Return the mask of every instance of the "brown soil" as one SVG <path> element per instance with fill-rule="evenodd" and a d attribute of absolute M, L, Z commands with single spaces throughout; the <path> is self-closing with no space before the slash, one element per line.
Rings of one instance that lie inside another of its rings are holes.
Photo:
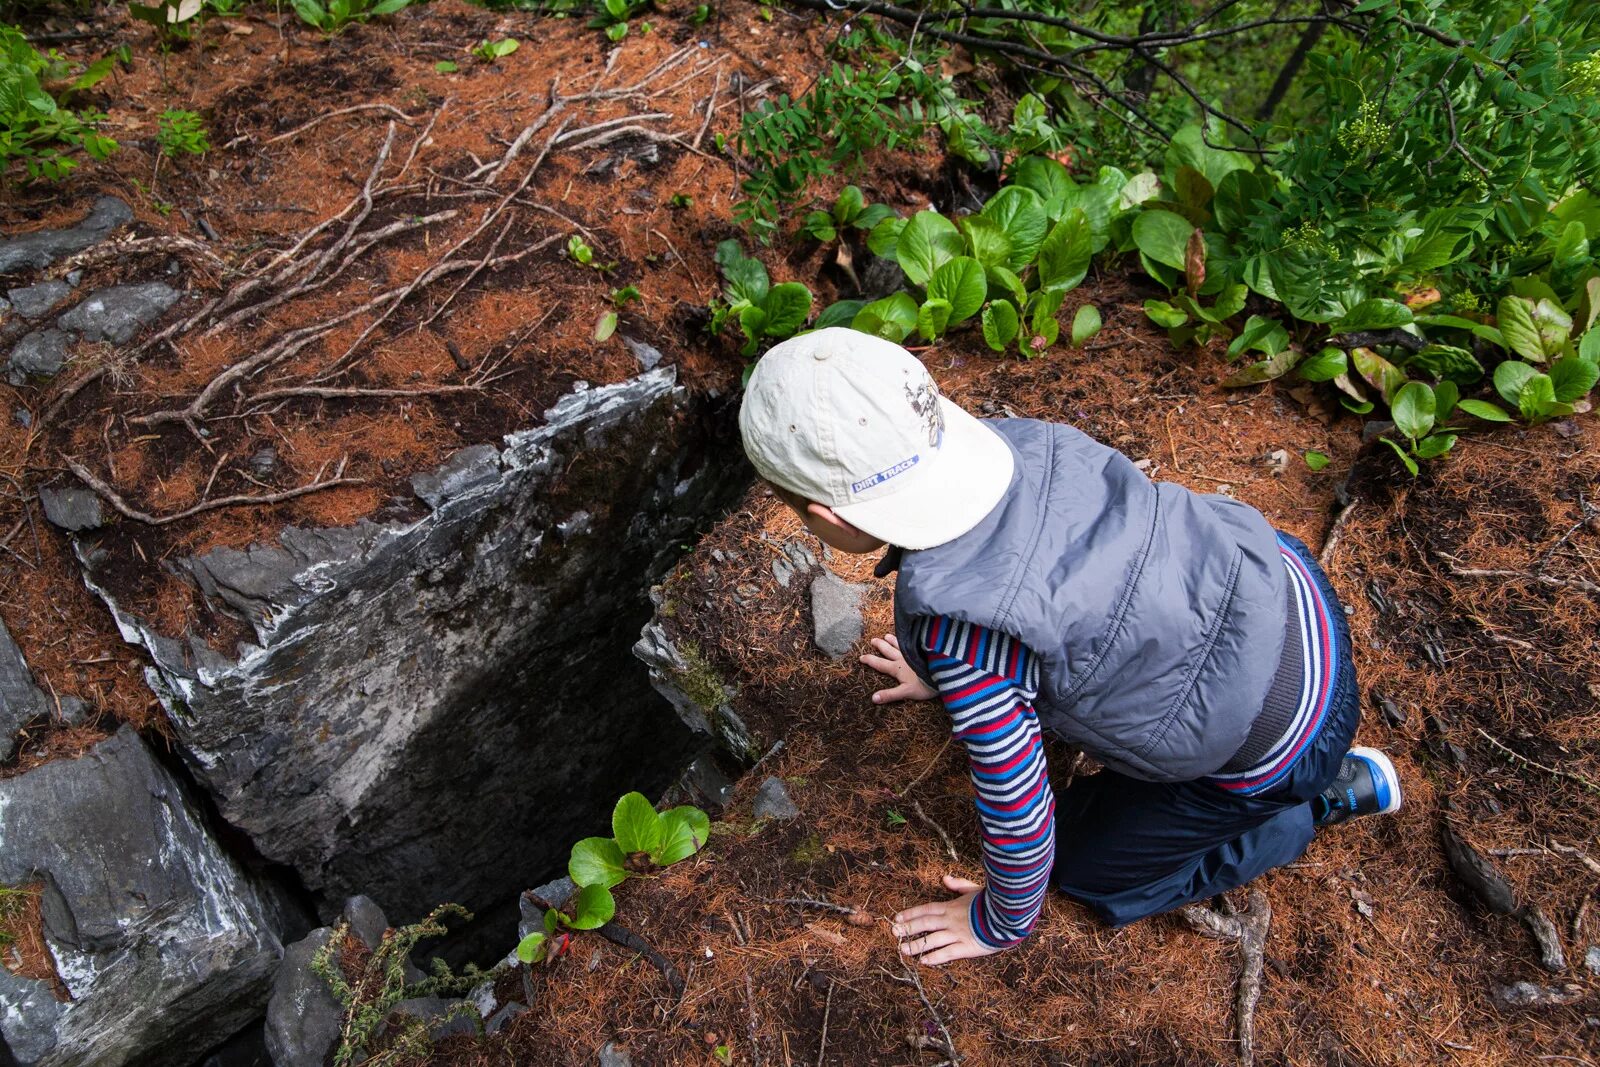
<path fill-rule="evenodd" d="M 1108 325 L 1084 353 L 1063 348 L 1030 363 L 996 359 L 968 338 L 921 352 L 949 393 L 973 410 L 1070 420 L 1194 490 L 1233 492 L 1315 547 L 1324 545 L 1335 512 L 1334 485 L 1348 476 L 1357 502 L 1328 560 L 1351 617 L 1368 712 L 1359 737 L 1395 755 L 1408 797 L 1401 814 L 1324 833 L 1301 861 L 1260 880 L 1274 909 L 1257 1031 L 1258 1062 L 1304 1064 L 1508 1064 L 1592 1061 L 1600 1034 L 1590 1023 L 1600 985 L 1581 965 L 1584 948 L 1600 941 L 1595 870 L 1557 844 L 1600 858 L 1600 803 L 1580 782 L 1508 760 L 1482 733 L 1553 769 L 1600 783 L 1594 660 L 1600 600 L 1578 588 L 1455 576 L 1437 554 L 1450 553 L 1465 567 L 1530 571 L 1553 550 L 1544 574 L 1593 580 L 1600 530 L 1579 526 L 1577 495 L 1594 496 L 1591 423 L 1464 440 L 1459 454 L 1412 481 L 1383 446 L 1361 450 L 1353 419 L 1324 424 L 1279 386 L 1229 393 L 1216 353 L 1177 351 L 1142 316 L 1142 288 L 1106 278 L 1073 295 L 1098 303 Z M 875 675 L 852 661 L 834 665 L 812 647 L 804 582 L 780 589 L 769 567 L 785 539 L 807 536 L 790 511 L 758 487 L 663 586 L 669 627 L 704 654 L 755 728 L 788 744 L 741 785 L 702 856 L 618 890 L 619 920 L 654 944 L 688 976 L 688 994 L 676 1002 L 650 965 L 593 937 L 533 975 L 534 1005 L 507 1036 L 441 1047 L 430 1064 L 586 1064 L 609 1038 L 630 1049 L 636 1064 L 714 1063 L 721 1044 L 736 1064 L 938 1064 L 937 1026 L 901 967 L 885 923 L 859 929 L 840 915 L 775 900 L 808 897 L 884 915 L 938 895 L 941 873 L 981 877 L 970 785 L 941 710 L 931 705 L 871 706 Z M 1235 951 L 1164 917 L 1111 932 L 1065 898 L 1053 897 L 1029 942 L 1000 956 L 922 971 L 924 985 L 964 1064 L 1210 1064 L 1234 1062 Z M 1560 928 L 1569 966 L 1562 976 L 1542 972 L 1530 937 L 1517 921 L 1485 912 L 1450 875 L 1437 841 L 1446 818 L 1480 849 L 1542 849 L 1498 860 L 1524 901 L 1539 905 Z M 1514 1012 L 1492 1002 L 1492 984 L 1582 984 L 1587 996 L 1573 1008 Z M 804 816 L 790 825 L 751 822 L 749 802 L 765 774 L 783 776 Z M 891 626 L 891 585 L 874 581 L 867 599 L 869 636 Z M 851 580 L 870 582 L 871 558 L 834 556 L 828 565 Z M 1050 758 L 1057 789 L 1066 783 L 1074 753 L 1055 744 Z M 948 832 L 960 853 L 954 863 L 911 801 Z M 1310 472 L 1299 453 L 1314 447 L 1334 457 L 1326 471 Z M 1273 474 L 1265 456 L 1280 447 L 1292 455 L 1286 472 Z M 1392 726 L 1376 710 L 1386 696 L 1406 717 Z M 1423 648 L 1429 639 L 1441 645 L 1442 670 Z"/>

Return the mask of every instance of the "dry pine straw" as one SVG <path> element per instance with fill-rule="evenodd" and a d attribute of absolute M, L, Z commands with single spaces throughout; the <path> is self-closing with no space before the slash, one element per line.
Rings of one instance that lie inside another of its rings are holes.
<path fill-rule="evenodd" d="M 1593 695 L 1597 601 L 1572 591 L 1451 576 L 1428 554 L 1448 550 L 1478 566 L 1524 569 L 1547 553 L 1578 516 L 1575 488 L 1588 485 L 1592 426 L 1570 440 L 1547 428 L 1464 443 L 1460 455 L 1412 482 L 1380 451 L 1361 452 L 1354 487 L 1361 501 L 1329 566 L 1351 616 L 1368 712 L 1358 738 L 1396 755 L 1408 801 L 1401 814 L 1329 831 L 1299 863 L 1261 879 L 1274 910 L 1257 1032 L 1258 1063 L 1529 1064 L 1538 1055 L 1592 1057 L 1591 1005 L 1542 1013 L 1502 1011 L 1490 1001 L 1490 983 L 1579 981 L 1595 992 L 1578 959 L 1600 931 L 1592 914 L 1573 938 L 1569 923 L 1596 880 L 1577 859 L 1556 853 L 1501 861 L 1520 894 L 1543 907 L 1561 928 L 1571 966 L 1560 978 L 1540 973 L 1530 939 L 1515 921 L 1487 915 L 1452 880 L 1437 844 L 1441 806 L 1482 850 L 1558 841 L 1600 855 L 1595 799 L 1573 784 L 1501 759 L 1473 727 L 1570 771 L 1600 776 Z M 441 1047 L 429 1063 L 586 1064 L 607 1038 L 631 1048 L 636 1063 L 711 1063 L 714 1044 L 728 1043 L 736 1062 L 816 1063 L 825 1009 L 829 1012 L 826 1063 L 936 1064 L 942 1054 L 907 1043 L 937 1033 L 899 965 L 884 925 L 857 929 L 837 915 L 767 901 L 804 895 L 885 915 L 935 895 L 941 873 L 980 874 L 970 785 L 936 706 L 871 706 L 872 676 L 854 663 L 832 664 L 811 649 L 804 582 L 780 589 L 769 567 L 785 539 L 805 536 L 793 514 L 758 487 L 664 585 L 671 629 L 706 654 L 758 731 L 789 741 L 761 770 L 784 777 L 804 816 L 795 825 L 752 824 L 748 812 L 756 780 L 743 781 L 703 856 L 619 890 L 619 917 L 686 969 L 690 992 L 674 1006 L 658 974 L 621 951 L 586 939 L 570 959 L 535 974 L 535 1006 L 505 1038 Z M 1225 485 L 1317 548 L 1331 523 L 1333 482 L 1359 457 L 1353 424 L 1323 425 L 1275 389 L 1228 395 L 1211 384 L 1222 374 L 1214 356 L 1174 352 L 1136 313 L 1141 294 L 1095 288 L 1115 344 L 1026 364 L 996 362 L 971 345 L 950 343 L 922 354 L 948 391 L 967 404 L 1071 419 L 1197 490 Z M 1110 932 L 1064 898 L 1052 897 L 1030 942 L 997 958 L 923 972 L 928 991 L 966 1064 L 1067 1063 L 1209 1064 L 1232 1061 L 1234 952 L 1165 917 Z M 1551 558 L 1550 573 L 1582 572 L 1600 547 L 1586 528 Z M 963 859 L 951 865 L 936 835 L 917 821 L 890 826 L 914 798 L 955 838 Z M 866 600 L 869 634 L 886 632 L 892 618 L 888 583 L 873 583 Z M 828 565 L 851 580 L 870 581 L 870 559 L 835 556 Z M 1331 472 L 1309 473 L 1297 453 L 1313 446 L 1336 457 Z M 1437 624 L 1450 670 L 1432 667 L 1421 645 Z M 1391 697 L 1408 717 L 1392 728 L 1375 711 L 1375 694 Z M 1261 455 L 1281 446 L 1296 456 L 1284 475 L 1271 475 Z M 1052 744 L 1052 777 L 1062 787 L 1072 753 Z M 1394 606 L 1380 616 L 1364 590 L 1373 581 Z M 1183 405 L 1170 440 L 1158 413 Z M 1533 651 L 1488 640 L 1489 630 L 1534 645 Z M 731 594 L 751 584 L 761 595 L 742 607 Z"/>

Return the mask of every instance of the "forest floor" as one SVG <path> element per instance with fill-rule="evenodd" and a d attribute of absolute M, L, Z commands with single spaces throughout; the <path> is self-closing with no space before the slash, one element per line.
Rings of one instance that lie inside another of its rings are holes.
<path fill-rule="evenodd" d="M 59 189 L 14 194 L 0 208 L 7 235 L 81 218 L 95 193 L 115 194 L 135 208 L 134 237 L 184 236 L 185 246 L 136 246 L 88 267 L 87 286 L 160 277 L 175 254 L 192 293 L 134 350 L 79 357 L 53 383 L 11 391 L 34 425 L 0 419 L 0 466 L 18 490 L 0 500 L 0 611 L 43 685 L 103 709 L 87 727 L 39 729 L 0 775 L 81 750 L 123 721 L 159 732 L 159 713 L 112 621 L 83 588 L 67 542 L 38 517 L 37 486 L 72 484 L 69 459 L 157 518 L 230 494 L 280 494 L 337 477 L 354 480 L 263 505 L 219 508 L 158 526 L 124 521 L 106 540 L 123 564 L 120 596 L 171 634 L 189 626 L 223 647 L 238 634 L 158 564 L 168 557 L 271 539 L 280 527 L 405 518 L 418 507 L 405 479 L 462 448 L 529 425 L 575 381 L 617 382 L 639 371 L 621 337 L 593 340 L 614 288 L 639 286 L 618 332 L 657 346 L 692 389 L 733 389 L 742 365 L 731 343 L 702 333 L 705 304 L 719 289 L 710 253 L 735 227 L 736 166 L 712 147 L 763 94 L 801 91 L 823 61 L 824 23 L 735 6 L 699 29 L 669 15 L 614 48 L 591 28 L 441 0 L 327 41 L 287 16 L 213 20 L 198 41 L 158 62 L 145 27 L 106 14 L 114 34 L 139 45 L 135 65 L 104 85 L 123 152 Z M 1286 385 L 1224 391 L 1219 353 L 1175 349 L 1140 310 L 1152 290 L 1115 272 L 1091 277 L 1062 311 L 1092 300 L 1107 320 L 1097 339 L 1023 364 L 959 335 L 921 353 L 948 394 L 978 413 L 1065 419 L 1191 489 L 1231 492 L 1321 552 L 1350 614 L 1366 711 L 1360 739 L 1394 754 L 1408 795 L 1403 812 L 1324 833 L 1300 862 L 1260 880 L 1273 911 L 1255 1031 L 1258 1063 L 1600 1064 L 1600 982 L 1582 958 L 1600 939 L 1600 593 L 1600 533 L 1584 502 L 1598 499 L 1594 419 L 1464 436 L 1456 454 L 1413 479 L 1353 419 Z M 429 1063 L 586 1065 L 611 1040 L 640 1064 L 1211 1064 L 1234 1062 L 1237 950 L 1165 917 L 1113 932 L 1056 897 L 1027 944 L 995 957 L 910 975 L 883 923 L 775 900 L 809 898 L 880 917 L 937 895 L 940 873 L 980 873 L 966 767 L 934 705 L 871 706 L 872 675 L 814 650 L 804 581 L 780 587 L 769 565 L 784 541 L 806 536 L 790 513 L 757 487 L 664 584 L 675 638 L 694 643 L 755 724 L 788 743 L 738 788 L 700 856 L 618 890 L 619 919 L 674 961 L 689 983 L 681 1000 L 645 962 L 596 938 L 532 976 L 533 1009 L 496 1038 L 443 1043 Z M 1556 925 L 1567 966 L 1550 974 L 1520 921 L 1486 911 L 1450 872 L 1439 841 L 1448 821 Z M 941 158 L 935 152 L 875 161 L 858 179 L 871 199 L 907 212 L 956 198 Z M 155 119 L 169 106 L 204 114 L 215 149 L 204 157 L 156 164 Z M 845 281 L 809 243 L 767 264 L 827 297 Z M 803 814 L 789 823 L 753 822 L 749 806 L 757 779 L 780 775 Z M 889 629 L 890 585 L 870 579 L 871 560 L 834 558 L 826 564 L 869 591 L 869 635 Z M 1519 981 L 1552 988 L 1571 1003 L 1544 1008 L 1504 1005 L 1494 991 Z M 479 39 L 510 35 L 523 47 L 491 65 L 465 54 Z M 282 357 L 205 395 L 220 373 L 278 345 Z M 575 231 L 614 269 L 603 274 L 563 255 Z M 1055 785 L 1089 769 L 1059 746 L 1050 751 Z M 1333 457 L 1319 473 L 1299 458 L 1309 448 Z"/>

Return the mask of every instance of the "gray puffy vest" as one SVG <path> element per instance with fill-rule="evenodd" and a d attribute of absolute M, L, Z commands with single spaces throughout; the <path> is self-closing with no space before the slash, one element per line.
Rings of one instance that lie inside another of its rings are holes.
<path fill-rule="evenodd" d="M 1012 446 L 1016 461 L 1012 484 L 998 505 L 974 529 L 945 545 L 900 554 L 895 606 L 899 644 L 917 673 L 928 681 L 928 666 L 909 635 L 916 615 L 950 616 L 1017 636 L 1039 657 L 1042 688 L 1035 706 L 1043 725 L 1114 769 L 1148 781 L 1188 781 L 1219 771 L 1244 744 L 1274 677 L 1285 640 L 1287 581 L 1274 531 L 1257 510 L 1227 497 L 1197 495 L 1176 484 L 1153 482 L 1120 453 L 1066 425 L 1019 419 L 988 422 Z"/>

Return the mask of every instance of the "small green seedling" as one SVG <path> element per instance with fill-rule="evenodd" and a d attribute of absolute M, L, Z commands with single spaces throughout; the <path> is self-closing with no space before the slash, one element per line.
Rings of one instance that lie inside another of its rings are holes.
<path fill-rule="evenodd" d="M 329 0 L 291 0 L 293 8 L 303 21 L 330 36 L 340 33 L 353 23 L 364 23 L 373 18 L 393 14 L 407 7 L 413 0 Z"/>
<path fill-rule="evenodd" d="M 713 13 L 712 7 L 708 4 L 699 4 L 693 10 L 690 16 L 690 21 L 692 25 L 700 26 L 708 22 Z"/>
<path fill-rule="evenodd" d="M 642 300 L 642 294 L 636 285 L 628 285 L 611 291 L 611 300 L 618 309 L 625 307 L 629 302 Z"/>
<path fill-rule="evenodd" d="M 1085 304 L 1075 313 L 1071 330 L 1072 346 L 1081 347 L 1101 330 L 1103 323 L 1101 314 L 1094 304 Z"/>
<path fill-rule="evenodd" d="M 631 876 L 645 874 L 688 858 L 700 850 L 709 838 L 709 818 L 694 806 L 681 806 L 659 813 L 644 795 L 633 791 L 620 798 L 612 814 L 612 838 L 587 838 L 574 845 L 569 861 L 568 874 L 580 888 L 572 903 L 571 915 L 552 907 L 545 912 L 542 931 L 533 931 L 519 943 L 515 952 L 521 961 L 529 964 L 555 958 L 567 951 L 571 939 L 563 930 L 592 930 L 604 925 L 615 916 L 615 902 L 610 890 Z"/>
<path fill-rule="evenodd" d="M 157 141 L 162 153 L 171 159 L 182 155 L 201 155 L 210 149 L 208 135 L 202 117 L 193 111 L 168 109 L 159 118 Z"/>
<path fill-rule="evenodd" d="M 1304 460 L 1308 468 L 1314 472 L 1323 470 L 1329 465 L 1330 459 L 1326 454 L 1315 450 L 1307 450 L 1304 454 Z"/>
<path fill-rule="evenodd" d="M 128 10 L 133 17 L 156 27 L 164 47 L 174 41 L 189 40 L 202 23 L 205 7 L 204 0 L 159 0 L 152 4 L 129 3 Z"/>
<path fill-rule="evenodd" d="M 521 43 L 515 38 L 505 38 L 494 42 L 486 39 L 479 42 L 472 50 L 472 54 L 483 62 L 490 63 L 516 52 Z"/>
<path fill-rule="evenodd" d="M 605 342 L 615 333 L 619 320 L 618 314 L 613 310 L 602 314 L 597 321 L 594 336 L 596 342 Z"/>
<path fill-rule="evenodd" d="M 599 8 L 588 24 L 589 28 L 601 28 L 611 42 L 619 42 L 625 38 L 629 31 L 628 19 L 649 6 L 650 0 L 602 0 Z"/>
<path fill-rule="evenodd" d="M 907 819 L 900 813 L 893 809 L 889 809 L 886 813 L 886 825 L 891 828 L 897 828 L 907 824 Z"/>
<path fill-rule="evenodd" d="M 569 258 L 583 266 L 592 266 L 594 262 L 594 254 L 592 249 L 579 235 L 572 235 L 567 243 L 566 252 Z"/>
<path fill-rule="evenodd" d="M 833 240 L 843 231 L 851 228 L 869 232 L 880 223 L 896 216 L 892 209 L 882 204 L 866 205 L 862 191 L 856 185 L 847 185 L 840 193 L 830 211 L 812 211 L 805 218 L 802 228 L 812 238 L 825 243 Z"/>
<path fill-rule="evenodd" d="M 436 63 L 434 68 L 436 72 L 443 74 L 457 72 L 459 68 L 458 64 L 452 61 L 446 60 L 441 60 Z"/>
<path fill-rule="evenodd" d="M 669 207 L 676 209 L 685 209 L 693 205 L 694 199 L 691 195 L 680 192 L 672 195 L 669 200 Z"/>

